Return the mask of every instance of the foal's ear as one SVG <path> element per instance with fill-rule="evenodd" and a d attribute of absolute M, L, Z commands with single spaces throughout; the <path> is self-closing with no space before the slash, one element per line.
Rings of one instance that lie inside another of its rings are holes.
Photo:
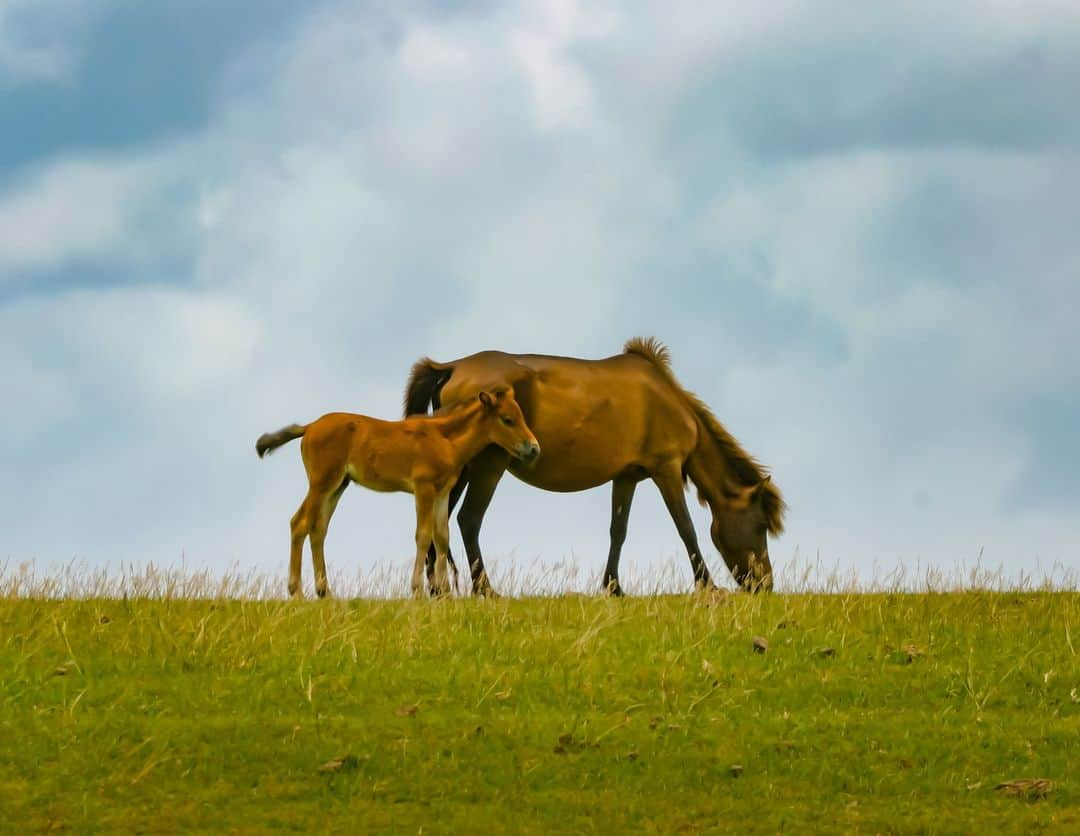
<path fill-rule="evenodd" d="M 481 390 L 478 396 L 479 400 L 488 408 L 493 408 L 495 404 L 495 398 L 489 391 Z"/>

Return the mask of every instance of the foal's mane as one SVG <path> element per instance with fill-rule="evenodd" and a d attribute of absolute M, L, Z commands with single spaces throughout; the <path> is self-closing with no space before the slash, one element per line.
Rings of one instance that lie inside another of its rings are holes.
<path fill-rule="evenodd" d="M 714 415 L 707 405 L 695 394 L 684 388 L 677 380 L 672 370 L 669 349 L 656 337 L 634 337 L 624 345 L 624 353 L 637 355 L 649 361 L 664 377 L 673 388 L 682 395 L 716 444 L 734 478 L 743 486 L 756 485 L 768 476 L 768 470 L 745 451 Z M 783 521 L 786 505 L 781 493 L 771 479 L 763 487 L 762 499 L 769 529 L 772 534 L 777 535 L 783 531 Z"/>
<path fill-rule="evenodd" d="M 422 414 L 416 417 L 427 418 L 441 418 L 445 419 L 454 416 L 459 416 L 463 417 L 466 412 L 473 409 L 480 401 L 475 398 L 467 398 L 467 399 L 453 403 L 449 405 L 443 405 L 426 415 Z"/>

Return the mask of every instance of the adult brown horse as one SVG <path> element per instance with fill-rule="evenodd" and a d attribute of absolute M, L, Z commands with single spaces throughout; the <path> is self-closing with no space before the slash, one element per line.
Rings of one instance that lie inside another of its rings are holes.
<path fill-rule="evenodd" d="M 528 484 L 550 491 L 574 492 L 613 482 L 609 553 L 603 587 L 614 595 L 622 594 L 617 570 L 636 484 L 648 477 L 656 483 L 688 553 L 697 589 L 714 586 L 701 553 L 685 499 L 686 482 L 691 480 L 712 514 L 711 537 L 737 582 L 748 590 L 771 590 L 773 580 L 766 535 L 782 533 L 786 504 L 765 470 L 738 444 L 699 398 L 682 387 L 673 375 L 668 351 L 657 339 L 635 338 L 626 343 L 623 354 L 599 360 L 486 351 L 445 364 L 423 358 L 412 367 L 405 395 L 405 414 L 411 415 L 476 397 L 477 392 L 495 385 L 509 385 L 544 453 L 526 468 L 497 448 L 488 448 L 468 464 L 450 496 L 451 509 L 467 488 L 458 518 L 470 567 L 474 594 L 493 594 L 478 544 L 482 521 L 501 476 L 507 470 Z"/>

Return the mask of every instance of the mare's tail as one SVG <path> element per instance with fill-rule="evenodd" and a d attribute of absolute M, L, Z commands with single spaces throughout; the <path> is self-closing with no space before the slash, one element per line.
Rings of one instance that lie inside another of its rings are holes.
<path fill-rule="evenodd" d="M 266 433 L 259 437 L 256 443 L 256 452 L 261 459 L 279 447 L 297 438 L 302 437 L 307 429 L 306 425 L 293 424 L 272 433 Z"/>
<path fill-rule="evenodd" d="M 408 378 L 403 404 L 405 416 L 428 413 L 429 407 L 436 411 L 441 406 L 440 391 L 452 375 L 454 368 L 453 364 L 438 363 L 425 356 L 413 365 Z"/>

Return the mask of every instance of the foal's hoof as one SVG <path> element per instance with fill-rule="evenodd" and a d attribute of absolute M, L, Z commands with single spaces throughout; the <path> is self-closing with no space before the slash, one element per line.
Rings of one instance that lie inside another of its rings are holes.
<path fill-rule="evenodd" d="M 444 578 L 434 581 L 430 585 L 430 596 L 434 599 L 443 599 L 451 597 L 452 590 L 451 590 L 449 578 Z"/>
<path fill-rule="evenodd" d="M 328 588 L 324 586 L 324 587 L 316 589 L 316 593 L 319 599 L 323 599 L 329 596 L 329 592 Z"/>

